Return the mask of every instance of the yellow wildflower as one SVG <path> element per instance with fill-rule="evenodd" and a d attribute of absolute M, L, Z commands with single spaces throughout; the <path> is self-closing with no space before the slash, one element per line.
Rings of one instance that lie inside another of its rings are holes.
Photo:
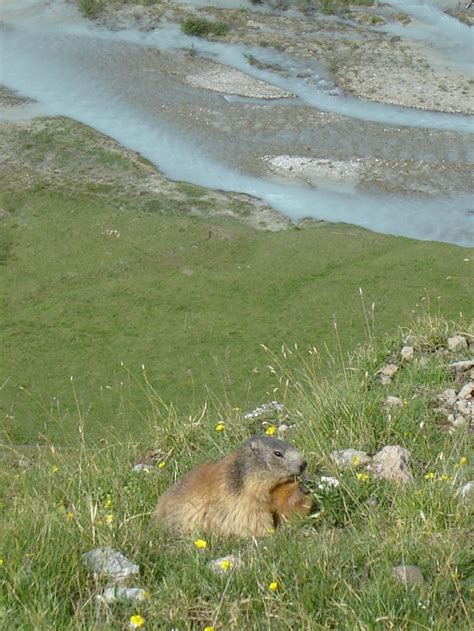
<path fill-rule="evenodd" d="M 60 468 L 56 465 L 53 465 L 51 468 L 51 472 L 53 473 L 57 473 L 59 469 Z"/>
<path fill-rule="evenodd" d="M 164 462 L 166 461 L 162 461 L 158 463 L 158 467 L 159 469 L 163 469 L 164 468 L 166 463 Z"/>
<path fill-rule="evenodd" d="M 225 427 L 223 422 L 220 422 L 215 425 L 215 431 L 217 432 L 221 432 L 223 431 Z"/>
<path fill-rule="evenodd" d="M 277 581 L 273 581 L 268 585 L 268 589 L 271 591 L 276 591 L 278 588 L 278 583 Z"/>
<path fill-rule="evenodd" d="M 459 466 L 461 467 L 467 464 L 468 460 L 466 456 L 464 456 L 460 458 L 459 462 Z"/>
<path fill-rule="evenodd" d="M 352 459 L 352 465 L 356 465 L 359 464 L 360 460 L 360 457 L 357 455 L 355 455 Z"/>
<path fill-rule="evenodd" d="M 114 519 L 114 517 L 112 513 L 108 513 L 105 517 L 105 522 L 110 525 L 111 524 L 113 523 Z"/>
<path fill-rule="evenodd" d="M 194 546 L 198 549 L 204 549 L 207 547 L 207 543 L 205 540 L 201 539 L 198 539 L 194 541 Z"/>
<path fill-rule="evenodd" d="M 134 629 L 139 628 L 144 626 L 144 619 L 141 615 L 137 614 L 130 616 L 130 627 Z"/>
<path fill-rule="evenodd" d="M 219 564 L 222 570 L 226 571 L 230 569 L 232 565 L 231 561 L 228 559 L 222 559 Z"/>
<path fill-rule="evenodd" d="M 271 425 L 267 427 L 265 431 L 265 434 L 269 436 L 273 436 L 276 433 L 277 429 L 275 425 Z"/>
<path fill-rule="evenodd" d="M 438 480 L 441 481 L 449 481 L 449 476 L 445 474 L 441 474 L 443 475 L 439 476 Z"/>
<path fill-rule="evenodd" d="M 435 473 L 431 471 L 425 474 L 424 477 L 427 480 L 433 480 L 435 477 Z"/>
<path fill-rule="evenodd" d="M 69 522 L 73 521 L 74 517 L 74 512 L 70 511 L 68 511 L 67 513 L 66 511 L 65 518 L 67 522 Z"/>
<path fill-rule="evenodd" d="M 366 473 L 357 473 L 356 476 L 359 481 L 364 481 L 364 482 L 368 480 L 369 479 L 369 475 Z"/>
<path fill-rule="evenodd" d="M 273 528 L 267 528 L 266 532 L 268 533 L 266 534 L 273 535 L 275 533 L 275 529 Z"/>
<path fill-rule="evenodd" d="M 3 567 L 4 561 L 1 557 L 0 559 L 0 568 L 2 565 Z"/>
<path fill-rule="evenodd" d="M 203 630 L 204 631 L 214 631 L 214 627 L 210 626 L 206 626 Z"/>
<path fill-rule="evenodd" d="M 109 498 L 108 498 L 104 501 L 103 506 L 105 509 L 110 508 L 112 504 L 112 500 Z"/>

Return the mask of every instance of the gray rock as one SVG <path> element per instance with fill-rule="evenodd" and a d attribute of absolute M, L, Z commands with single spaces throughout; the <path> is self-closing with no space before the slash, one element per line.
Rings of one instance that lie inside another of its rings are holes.
<path fill-rule="evenodd" d="M 466 426 L 468 422 L 466 417 L 465 417 L 460 414 L 452 415 L 452 414 L 448 416 L 448 422 L 449 422 L 453 429 L 458 429 Z"/>
<path fill-rule="evenodd" d="M 109 547 L 95 549 L 83 554 L 82 558 L 86 566 L 93 574 L 95 581 L 101 578 L 108 579 L 111 584 L 119 584 L 125 582 L 128 578 L 139 575 L 139 566 L 133 563 L 121 553 Z"/>
<path fill-rule="evenodd" d="M 474 382 L 472 381 L 463 386 L 458 394 L 458 399 L 464 400 L 468 400 L 473 398 L 474 394 Z"/>
<path fill-rule="evenodd" d="M 474 480 L 471 480 L 460 487 L 457 493 L 462 503 L 469 503 L 474 497 Z"/>
<path fill-rule="evenodd" d="M 467 349 L 468 345 L 465 336 L 457 335 L 452 337 L 448 338 L 447 342 L 449 350 L 455 352 Z"/>
<path fill-rule="evenodd" d="M 144 589 L 134 587 L 112 586 L 105 589 L 103 593 L 97 596 L 97 600 L 110 604 L 119 601 L 142 602 L 149 596 Z"/>
<path fill-rule="evenodd" d="M 342 467 L 346 467 L 363 466 L 371 462 L 371 458 L 365 452 L 350 448 L 349 449 L 339 450 L 335 451 L 330 454 L 330 458 L 337 466 Z"/>
<path fill-rule="evenodd" d="M 449 368 L 459 373 L 465 372 L 474 368 L 474 360 L 464 360 L 460 361 L 454 362 L 448 365 Z"/>
<path fill-rule="evenodd" d="M 392 396 L 388 396 L 384 403 L 384 406 L 388 408 L 403 406 L 403 400 L 398 397 Z"/>
<path fill-rule="evenodd" d="M 408 450 L 398 445 L 386 446 L 374 455 L 372 469 L 376 477 L 401 483 L 413 482 L 413 475 L 409 466 L 410 456 Z"/>
<path fill-rule="evenodd" d="M 391 377 L 387 375 L 381 374 L 380 377 L 380 381 L 382 385 L 389 385 L 392 381 Z"/>
<path fill-rule="evenodd" d="M 132 470 L 134 472 L 141 472 L 147 474 L 152 473 L 150 472 L 156 471 L 156 467 L 152 466 L 154 465 L 140 463 L 133 465 Z"/>
<path fill-rule="evenodd" d="M 399 369 L 398 365 L 392 364 L 386 364 L 381 370 L 381 374 L 392 378 Z"/>
<path fill-rule="evenodd" d="M 414 347 L 412 346 L 404 346 L 401 350 L 400 354 L 403 361 L 409 361 L 413 358 L 414 354 Z"/>
<path fill-rule="evenodd" d="M 392 577 L 396 580 L 402 583 L 407 587 L 412 588 L 416 586 L 424 584 L 424 579 L 422 574 L 420 570 L 417 566 L 411 565 L 400 565 L 394 567 L 392 571 Z"/>
<path fill-rule="evenodd" d="M 452 406 L 455 404 L 457 397 L 455 390 L 451 388 L 447 388 L 449 389 L 446 389 L 437 396 L 437 399 L 442 402 L 450 406 Z"/>
<path fill-rule="evenodd" d="M 277 427 L 277 434 L 279 438 L 283 438 L 287 435 L 289 430 L 290 430 L 290 426 L 286 424 L 282 424 Z"/>
<path fill-rule="evenodd" d="M 225 574 L 234 569 L 241 567 L 243 564 L 241 559 L 232 554 L 210 561 L 208 566 L 213 573 L 218 574 Z"/>
<path fill-rule="evenodd" d="M 464 416 L 468 418 L 472 418 L 474 414 L 474 407 L 472 401 L 469 401 L 461 399 L 461 400 L 456 401 L 455 408 L 457 412 Z"/>

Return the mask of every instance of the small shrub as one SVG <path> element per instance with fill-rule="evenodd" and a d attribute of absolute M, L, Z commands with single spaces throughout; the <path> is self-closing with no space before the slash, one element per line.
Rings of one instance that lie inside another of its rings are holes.
<path fill-rule="evenodd" d="M 203 18 L 188 16 L 182 24 L 181 28 L 183 33 L 190 35 L 201 37 L 205 37 L 209 35 L 224 36 L 229 31 L 229 27 L 225 24 L 221 22 L 211 22 Z"/>
<path fill-rule="evenodd" d="M 79 0 L 78 4 L 81 11 L 85 17 L 91 18 L 95 18 L 98 14 L 102 8 L 102 0 Z"/>

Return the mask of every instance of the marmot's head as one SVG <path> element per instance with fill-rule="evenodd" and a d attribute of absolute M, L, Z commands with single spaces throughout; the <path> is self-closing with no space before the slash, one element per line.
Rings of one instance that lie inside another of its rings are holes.
<path fill-rule="evenodd" d="M 262 470 L 262 477 L 270 477 L 276 482 L 283 482 L 299 475 L 303 474 L 307 464 L 304 456 L 287 442 L 267 436 L 256 436 L 249 439 L 242 447 L 251 451 L 253 458 L 258 464 L 257 468 Z M 267 471 L 269 476 L 264 476 Z"/>

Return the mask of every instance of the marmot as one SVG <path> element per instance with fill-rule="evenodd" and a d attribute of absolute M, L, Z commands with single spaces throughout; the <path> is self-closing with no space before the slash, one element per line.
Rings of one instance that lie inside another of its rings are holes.
<path fill-rule="evenodd" d="M 154 514 L 154 520 L 171 532 L 185 533 L 205 531 L 226 536 L 263 536 L 295 513 L 308 514 L 311 508 L 311 500 L 295 477 L 304 474 L 306 463 L 303 455 L 286 442 L 266 436 L 255 436 L 243 443 L 237 450 L 218 461 L 204 464 L 193 469 L 168 489 L 160 499 Z"/>

